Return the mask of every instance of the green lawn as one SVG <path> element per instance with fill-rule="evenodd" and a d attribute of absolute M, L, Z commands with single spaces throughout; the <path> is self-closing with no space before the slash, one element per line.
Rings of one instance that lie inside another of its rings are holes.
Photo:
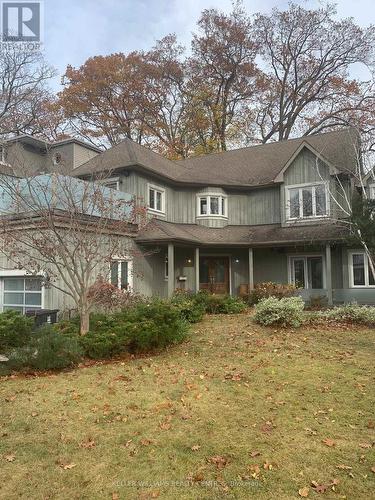
<path fill-rule="evenodd" d="M 59 374 L 36 377 L 3 378 L 0 382 L 0 463 L 1 469 L 0 498 L 71 499 L 131 499 L 142 498 L 193 499 L 238 498 L 283 499 L 300 498 L 299 491 L 310 498 L 374 499 L 375 485 L 375 410 L 374 357 L 375 351 L 375 332 L 362 329 L 306 329 L 287 331 L 262 328 L 253 324 L 248 314 L 234 316 L 211 316 L 193 328 L 187 342 L 152 357 L 129 359 L 102 365 L 98 364 Z"/>

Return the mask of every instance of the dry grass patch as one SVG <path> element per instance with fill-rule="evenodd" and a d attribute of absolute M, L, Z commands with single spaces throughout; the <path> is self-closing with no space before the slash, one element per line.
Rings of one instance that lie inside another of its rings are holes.
<path fill-rule="evenodd" d="M 161 498 L 165 499 L 218 498 L 235 498 L 284 499 L 310 497 L 368 499 L 375 490 L 375 460 L 374 371 L 375 331 L 347 328 L 324 330 L 311 328 L 292 331 L 268 329 L 254 325 L 248 315 L 209 317 L 193 329 L 188 341 L 151 358 L 126 359 L 121 362 L 93 366 L 59 374 L 40 377 L 2 379 L 0 390 L 0 455 L 2 475 L 0 498 L 111 499 Z"/>

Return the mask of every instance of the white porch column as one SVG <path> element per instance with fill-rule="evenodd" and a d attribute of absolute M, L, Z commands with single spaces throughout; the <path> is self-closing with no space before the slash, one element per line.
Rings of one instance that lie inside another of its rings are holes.
<path fill-rule="evenodd" d="M 331 251 L 331 247 L 328 243 L 326 246 L 326 287 L 327 291 L 328 305 L 332 305 L 333 303 L 332 281 L 332 270 Z"/>
<path fill-rule="evenodd" d="M 250 248 L 248 250 L 248 254 L 249 274 L 249 290 L 252 290 L 254 287 L 254 278 L 253 259 L 253 250 L 254 249 Z"/>
<path fill-rule="evenodd" d="M 199 291 L 200 277 L 199 269 L 200 261 L 200 251 L 198 246 L 196 249 L 195 247 L 195 261 L 194 259 L 195 267 L 195 291 L 197 292 Z"/>
<path fill-rule="evenodd" d="M 168 297 L 172 296 L 175 290 L 175 286 L 174 257 L 174 245 L 172 244 L 168 244 Z"/>

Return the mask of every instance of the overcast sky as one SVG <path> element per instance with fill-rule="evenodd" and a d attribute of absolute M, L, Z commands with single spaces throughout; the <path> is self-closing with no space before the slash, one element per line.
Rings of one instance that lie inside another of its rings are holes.
<path fill-rule="evenodd" d="M 138 49 L 148 49 L 159 39 L 169 33 L 176 33 L 182 42 L 188 45 L 197 20 L 201 11 L 206 8 L 215 7 L 228 12 L 231 10 L 231 0 L 44 0 L 45 10 L 45 54 L 47 59 L 57 70 L 61 77 L 67 65 L 80 66 L 89 56 L 108 54 L 121 51 L 126 52 Z M 375 22 L 375 9 L 374 0 L 340 0 L 336 3 L 340 17 L 354 17 L 357 22 L 364 26 Z M 249 13 L 270 11 L 273 6 L 281 8 L 287 6 L 287 1 L 267 0 L 245 0 L 244 3 Z M 308 6 L 318 6 L 321 2 L 313 0 L 297 1 Z M 57 87 L 60 76 L 56 81 Z"/>

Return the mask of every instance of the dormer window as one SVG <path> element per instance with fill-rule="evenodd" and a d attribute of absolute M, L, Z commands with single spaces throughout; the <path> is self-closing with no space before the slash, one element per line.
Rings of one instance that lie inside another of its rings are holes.
<path fill-rule="evenodd" d="M 150 211 L 155 212 L 161 214 L 165 214 L 165 190 L 162 188 L 154 185 L 148 184 L 148 207 Z"/>
<path fill-rule="evenodd" d="M 212 194 L 199 195 L 197 199 L 198 201 L 198 216 L 203 217 L 227 217 L 227 198 L 225 195 L 212 193 Z"/>
<path fill-rule="evenodd" d="M 315 184 L 307 184 L 292 186 L 288 186 L 286 189 L 286 197 L 287 219 L 289 220 L 306 219 L 327 217 L 329 213 L 327 186 L 325 183 L 317 183 Z"/>

